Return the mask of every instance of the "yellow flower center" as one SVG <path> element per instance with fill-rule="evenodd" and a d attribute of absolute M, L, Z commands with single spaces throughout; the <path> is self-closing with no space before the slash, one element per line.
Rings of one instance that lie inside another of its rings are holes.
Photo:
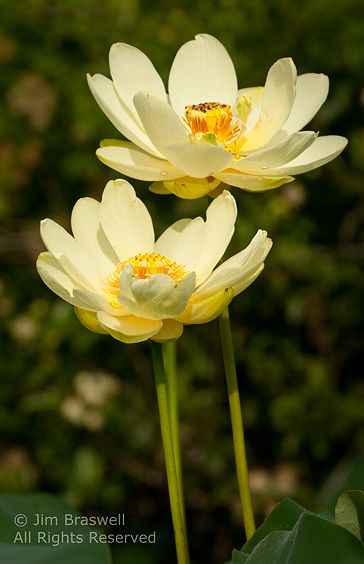
<path fill-rule="evenodd" d="M 239 152 L 242 140 L 243 124 L 240 120 L 234 116 L 231 106 L 227 104 L 222 104 L 215 102 L 207 102 L 195 105 L 186 106 L 183 121 L 192 142 L 207 142 L 213 144 L 222 144 L 230 152 L 236 156 Z"/>
<path fill-rule="evenodd" d="M 187 273 L 183 266 L 158 253 L 149 253 L 139 254 L 118 264 L 113 273 L 108 278 L 104 290 L 109 301 L 114 307 L 120 307 L 117 297 L 120 293 L 120 278 L 123 270 L 128 264 L 132 267 L 135 276 L 139 279 L 147 279 L 156 274 L 164 274 L 170 276 L 177 284 Z"/>

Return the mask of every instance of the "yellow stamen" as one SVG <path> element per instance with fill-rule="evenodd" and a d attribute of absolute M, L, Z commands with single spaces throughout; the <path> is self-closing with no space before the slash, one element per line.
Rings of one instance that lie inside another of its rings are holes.
<path fill-rule="evenodd" d="M 239 119 L 234 116 L 231 106 L 227 104 L 222 104 L 215 102 L 207 102 L 195 105 L 186 106 L 183 121 L 192 142 L 208 142 L 214 144 L 222 144 L 230 152 L 235 155 L 239 153 L 243 128 L 243 124 Z"/>
<path fill-rule="evenodd" d="M 139 254 L 118 264 L 113 273 L 107 279 L 104 290 L 109 301 L 114 307 L 121 307 L 117 298 L 120 293 L 120 277 L 125 266 L 130 265 L 133 269 L 134 275 L 139 279 L 147 279 L 156 274 L 164 274 L 170 276 L 177 284 L 187 273 L 183 266 L 158 253 L 151 253 Z"/>

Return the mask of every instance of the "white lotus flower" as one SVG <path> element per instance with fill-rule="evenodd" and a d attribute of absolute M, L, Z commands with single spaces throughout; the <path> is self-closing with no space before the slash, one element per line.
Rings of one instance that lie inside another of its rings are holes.
<path fill-rule="evenodd" d="M 154 181 L 151 190 L 160 193 L 171 192 L 183 198 L 197 198 L 215 189 L 221 182 L 250 191 L 261 191 L 277 187 L 292 180 L 294 175 L 314 169 L 334 159 L 346 146 L 348 140 L 339 136 L 320 136 L 314 131 L 300 131 L 315 115 L 327 97 L 329 80 L 326 75 L 310 73 L 297 76 L 295 65 L 290 58 L 279 59 L 270 69 L 264 87 L 238 88 L 234 66 L 224 46 L 216 38 L 202 33 L 179 49 L 171 68 L 167 94 L 161 78 L 146 55 L 136 48 L 121 42 L 111 46 L 109 61 L 112 80 L 98 74 L 88 77 L 89 86 L 98 104 L 117 129 L 130 141 L 105 140 L 96 152 L 100 160 L 120 173 L 142 180 Z"/>
<path fill-rule="evenodd" d="M 129 343 L 142 341 L 151 338 L 158 341 L 177 339 L 182 333 L 184 324 L 205 323 L 217 317 L 228 303 L 254 281 L 264 267 L 264 260 L 272 245 L 265 231 L 259 230 L 247 248 L 214 269 L 227 247 L 233 234 L 236 217 L 236 203 L 230 193 L 226 190 L 209 205 L 206 222 L 201 218 L 179 220 L 169 227 L 156 242 L 150 215 L 130 184 L 122 179 L 107 183 L 101 203 L 91 198 L 81 198 L 75 205 L 71 219 L 73 237 L 54 221 L 46 219 L 41 222 L 41 236 L 48 250 L 40 254 L 37 263 L 38 272 L 47 286 L 66 301 L 75 306 L 78 317 L 85 326 L 96 332 L 108 333 L 118 340 Z"/>

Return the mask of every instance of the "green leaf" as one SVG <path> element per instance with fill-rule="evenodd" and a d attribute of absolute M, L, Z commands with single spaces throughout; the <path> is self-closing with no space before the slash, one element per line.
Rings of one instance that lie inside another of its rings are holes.
<path fill-rule="evenodd" d="M 335 523 L 345 528 L 363 542 L 364 538 L 364 492 L 359 490 L 354 490 L 352 491 L 347 491 L 341 495 L 337 502 L 335 510 Z"/>
<path fill-rule="evenodd" d="M 245 564 L 249 556 L 248 554 L 244 553 L 234 549 L 232 555 L 232 560 L 230 564 Z"/>
<path fill-rule="evenodd" d="M 91 541 L 90 536 L 91 529 L 87 526 L 75 522 L 74 517 L 79 515 L 64 502 L 52 496 L 44 494 L 21 496 L 0 496 L 0 563 L 13 564 L 64 564 L 111 564 L 111 558 L 108 545 Z M 73 516 L 66 520 L 66 515 Z"/>
<path fill-rule="evenodd" d="M 243 552 L 249 554 L 260 541 L 270 533 L 273 531 L 288 531 L 292 530 L 302 513 L 306 511 L 305 508 L 300 505 L 293 500 L 290 499 L 286 499 L 279 503 L 264 522 L 257 530 L 251 539 L 243 546 Z"/>
<path fill-rule="evenodd" d="M 289 542 L 291 533 L 287 531 L 272 531 L 261 541 L 250 555 L 246 561 L 246 564 L 283 564 L 281 563 L 288 564 L 288 561 L 282 561 L 282 555 L 286 547 Z"/>
<path fill-rule="evenodd" d="M 249 564 L 350 564 L 364 564 L 364 547 L 355 537 L 346 530 L 332 522 L 304 511 L 291 531 L 272 531 L 257 545 L 244 563 Z"/>

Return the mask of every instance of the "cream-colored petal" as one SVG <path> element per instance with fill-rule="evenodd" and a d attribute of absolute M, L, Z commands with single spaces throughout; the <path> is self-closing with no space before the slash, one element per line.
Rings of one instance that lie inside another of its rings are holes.
<path fill-rule="evenodd" d="M 262 86 L 257 86 L 255 87 L 245 87 L 238 90 L 237 100 L 238 98 L 238 100 L 242 98 L 243 96 L 249 98 L 253 106 L 254 106 L 260 103 L 263 95 L 264 87 Z"/>
<path fill-rule="evenodd" d="M 296 90 L 296 94 L 292 108 L 287 120 L 283 125 L 283 129 L 286 133 L 290 134 L 300 130 L 313 118 L 327 98 L 329 87 L 329 80 L 327 76 L 323 74 L 309 73 L 297 76 Z"/>
<path fill-rule="evenodd" d="M 264 261 L 272 246 L 272 241 L 267 236 L 266 231 L 259 230 L 246 248 L 223 263 L 211 274 L 204 284 L 200 286 L 196 292 L 196 297 L 214 294 L 225 288 L 232 288 L 235 295 L 240 292 L 253 282 L 263 268 Z"/>
<path fill-rule="evenodd" d="M 155 335 L 152 338 L 153 341 L 162 342 L 160 343 L 176 340 L 182 335 L 183 331 L 183 324 L 173 319 L 167 319 L 163 321 L 163 326 L 161 330 Z"/>
<path fill-rule="evenodd" d="M 173 256 L 173 251 L 184 230 L 192 221 L 192 219 L 185 218 L 175 222 L 165 230 L 155 243 L 155 252 L 170 258 Z"/>
<path fill-rule="evenodd" d="M 155 157 L 143 151 L 131 143 L 125 142 L 112 146 L 103 146 L 96 151 L 97 157 L 105 164 L 111 168 L 127 176 L 141 180 L 156 181 L 166 179 L 176 179 L 182 176 L 182 172 L 178 170 L 166 160 Z"/>
<path fill-rule="evenodd" d="M 212 202 L 207 210 L 207 218 L 205 222 L 200 218 L 180 220 L 168 228 L 157 241 L 155 248 L 157 252 L 184 266 L 186 270 L 195 271 L 197 278 L 196 285 L 200 284 L 209 274 L 224 253 L 233 235 L 237 211 L 234 197 L 227 191 L 225 191 Z"/>
<path fill-rule="evenodd" d="M 234 296 L 238 295 L 241 293 L 253 283 L 263 270 L 265 265 L 264 264 L 264 263 L 255 270 L 252 269 L 250 273 L 246 273 L 246 276 L 238 281 L 234 286 L 233 288 Z"/>
<path fill-rule="evenodd" d="M 39 255 L 36 266 L 40 276 L 46 285 L 55 293 L 60 297 L 69 303 L 77 307 L 86 309 L 90 311 L 97 311 L 102 309 L 106 311 L 111 311 L 111 307 L 104 298 L 96 293 L 83 288 L 78 287 L 76 283 L 69 277 L 63 269 L 58 260 L 48 252 L 44 252 Z"/>
<path fill-rule="evenodd" d="M 111 336 L 120 341 L 126 343 L 135 343 L 144 341 L 158 333 L 162 327 L 162 321 L 135 317 L 132 315 L 128 317 L 116 317 L 100 311 L 97 315 L 99 323 Z"/>
<path fill-rule="evenodd" d="M 189 143 L 185 144 L 176 144 L 164 148 L 164 154 L 177 168 L 183 171 L 185 175 L 199 179 L 211 176 L 216 176 L 217 173 L 232 165 L 233 161 L 233 155 L 228 151 L 220 147 L 206 143 Z"/>
<path fill-rule="evenodd" d="M 276 176 L 260 176 L 243 174 L 232 170 L 228 170 L 217 174 L 216 177 L 230 186 L 235 186 L 247 191 L 258 192 L 273 189 L 290 182 L 294 180 L 294 178 L 290 176 L 283 176 L 284 172 L 280 177 Z M 272 170 L 268 171 L 272 174 Z"/>
<path fill-rule="evenodd" d="M 45 284 L 58 296 L 72 305 L 76 305 L 76 301 L 73 297 L 73 291 L 75 290 L 76 286 L 75 282 L 66 274 L 59 262 L 50 252 L 42 252 L 37 259 L 36 266 L 39 274 Z"/>
<path fill-rule="evenodd" d="M 126 260 L 140 253 L 152 252 L 154 244 L 154 232 L 151 218 L 147 209 L 140 199 L 137 198 L 134 189 L 127 181 L 121 180 L 117 180 L 108 182 L 103 193 L 100 212 L 101 223 L 104 231 L 109 241 L 120 261 Z"/>
<path fill-rule="evenodd" d="M 115 127 L 127 138 L 144 150 L 158 157 L 162 157 L 159 151 L 155 148 L 143 129 L 139 121 L 132 117 L 117 95 L 112 81 L 106 77 L 100 74 L 96 74 L 92 76 L 87 75 L 88 84 L 93 95 L 96 101 L 102 110 Z"/>
<path fill-rule="evenodd" d="M 217 318 L 231 301 L 233 297 L 233 291 L 230 287 L 219 291 L 213 294 L 203 296 L 198 294 L 193 295 L 184 312 L 175 319 L 182 323 L 187 324 L 200 324 L 209 322 Z"/>
<path fill-rule="evenodd" d="M 269 70 L 263 92 L 261 104 L 261 113 L 253 129 L 247 135 L 247 140 L 244 146 L 244 152 L 252 150 L 265 145 L 281 127 L 286 120 L 291 111 L 295 96 L 296 70 L 294 63 L 291 58 L 284 58 L 277 61 Z"/>
<path fill-rule="evenodd" d="M 57 259 L 64 270 L 74 281 L 82 287 L 92 290 L 98 290 L 102 288 L 102 282 L 90 257 L 84 251 L 75 239 L 60 226 L 52 220 L 46 219 L 41 221 L 41 225 L 40 230 L 42 239 L 49 252 Z"/>
<path fill-rule="evenodd" d="M 262 96 L 265 88 L 260 86 L 258 87 L 252 87 L 239 89 L 236 107 L 236 112 L 246 127 L 247 131 L 250 131 L 255 125 L 260 115 Z"/>
<path fill-rule="evenodd" d="M 223 45 L 213 36 L 206 34 L 198 34 L 195 39 L 184 44 L 177 53 L 172 65 L 169 77 L 169 94 L 172 105 L 179 115 L 184 115 L 186 105 L 196 104 L 206 102 L 216 102 L 228 104 L 232 106 L 235 102 L 237 94 L 237 80 L 234 66 L 228 53 Z"/>
<path fill-rule="evenodd" d="M 114 85 L 118 95 L 125 104 L 137 118 L 133 100 L 134 95 L 140 91 L 145 90 L 156 96 L 160 97 L 165 100 L 167 99 L 164 85 L 162 80 L 149 58 L 145 54 L 135 47 L 124 43 L 114 43 L 110 49 L 109 58 L 110 70 Z"/>
<path fill-rule="evenodd" d="M 84 327 L 93 332 L 100 334 L 107 334 L 107 331 L 103 329 L 99 322 L 97 317 L 97 313 L 89 311 L 79 308 L 75 307 L 75 313 L 77 317 L 81 323 Z"/>
<path fill-rule="evenodd" d="M 206 225 L 204 221 L 201 217 L 197 217 L 190 222 L 182 231 L 173 248 L 168 256 L 178 264 L 182 264 L 187 271 L 195 271 L 199 261 L 205 238 L 205 233 Z"/>
<path fill-rule="evenodd" d="M 71 222 L 72 229 L 75 239 L 86 254 L 92 261 L 101 278 L 104 279 L 113 271 L 118 261 L 118 258 L 107 239 L 100 223 L 100 203 L 93 199 L 86 197 L 78 200 L 72 211 Z"/>
<path fill-rule="evenodd" d="M 195 273 L 192 272 L 188 274 L 178 283 L 168 276 L 163 274 L 157 274 L 145 279 L 139 279 L 129 274 L 125 268 L 120 279 L 120 294 L 118 298 L 121 305 L 127 309 L 132 314 L 152 319 L 162 319 L 179 315 L 184 309 L 195 288 Z M 130 296 L 132 293 L 132 300 Z"/>
<path fill-rule="evenodd" d="M 179 117 L 172 107 L 164 100 L 147 92 L 143 91 L 138 93 L 134 96 L 134 103 L 140 119 L 147 134 L 153 143 L 162 154 L 164 154 L 164 147 L 177 143 L 185 143 L 189 142 L 188 134 Z"/>
<path fill-rule="evenodd" d="M 234 162 L 232 169 L 248 174 L 259 175 L 268 175 L 270 168 L 275 168 L 294 159 L 304 151 L 314 142 L 318 135 L 317 133 L 309 131 L 305 131 L 292 134 L 287 140 L 275 146 L 261 150 L 254 151 L 246 157 Z"/>
<path fill-rule="evenodd" d="M 156 147 L 177 169 L 183 171 L 183 175 L 199 178 L 211 176 L 216 171 L 222 170 L 232 163 L 234 157 L 227 150 L 207 143 L 194 143 L 190 142 L 187 132 L 178 116 L 171 106 L 159 98 L 144 92 L 140 92 L 133 98 L 140 118 L 147 133 Z"/>
<path fill-rule="evenodd" d="M 343 151 L 348 142 L 346 138 L 332 135 L 334 136 L 325 136 L 317 138 L 313 144 L 296 158 L 282 166 L 278 167 L 274 170 L 269 170 L 269 174 L 286 175 L 294 175 L 315 169 L 331 161 Z"/>
<path fill-rule="evenodd" d="M 214 199 L 207 209 L 203 242 L 200 255 L 194 269 L 197 277 L 197 285 L 201 284 L 209 275 L 212 270 L 223 255 L 233 235 L 237 212 L 236 202 L 232 195 L 228 191 L 224 191 L 221 195 Z"/>
<path fill-rule="evenodd" d="M 88 290 L 76 288 L 73 293 L 73 297 L 77 303 L 77 307 L 79 307 L 94 312 L 103 311 L 111 313 L 114 311 L 112 307 L 104 296 Z"/>

